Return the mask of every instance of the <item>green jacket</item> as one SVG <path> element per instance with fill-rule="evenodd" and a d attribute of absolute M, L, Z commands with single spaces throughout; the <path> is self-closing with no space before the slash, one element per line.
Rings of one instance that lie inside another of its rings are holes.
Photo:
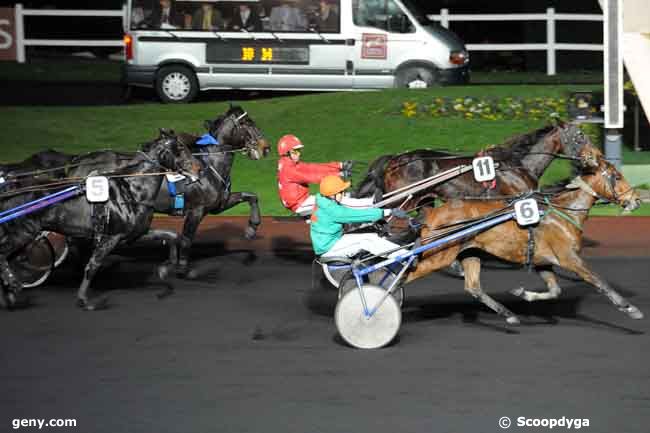
<path fill-rule="evenodd" d="M 339 204 L 335 201 L 316 194 L 316 206 L 312 214 L 310 230 L 311 240 L 314 251 L 318 256 L 325 253 L 343 236 L 343 224 L 352 223 L 373 222 L 383 218 L 383 209 L 378 208 L 360 209 L 350 208 Z"/>

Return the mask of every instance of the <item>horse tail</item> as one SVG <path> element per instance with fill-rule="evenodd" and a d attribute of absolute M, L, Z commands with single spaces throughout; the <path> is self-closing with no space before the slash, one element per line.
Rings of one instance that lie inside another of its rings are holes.
<path fill-rule="evenodd" d="M 384 193 L 384 173 L 387 162 L 391 160 L 394 155 L 384 155 L 377 158 L 371 163 L 365 176 L 354 191 L 354 195 L 359 198 L 364 197 L 376 196 Z"/>

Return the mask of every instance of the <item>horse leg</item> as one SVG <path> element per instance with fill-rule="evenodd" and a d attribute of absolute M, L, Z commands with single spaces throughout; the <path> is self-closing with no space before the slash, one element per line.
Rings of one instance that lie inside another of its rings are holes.
<path fill-rule="evenodd" d="M 175 266 L 178 262 L 178 235 L 174 232 L 163 230 L 151 230 L 141 237 L 140 240 L 148 241 L 151 240 L 161 240 L 168 245 L 169 249 L 169 256 L 168 261 L 165 265 L 171 266 Z"/>
<path fill-rule="evenodd" d="M 182 235 L 178 243 L 178 247 L 179 251 L 178 256 L 179 257 L 177 271 L 177 276 L 184 277 L 190 275 L 189 254 L 190 249 L 197 230 L 206 213 L 205 208 L 201 207 L 191 209 L 185 216 Z"/>
<path fill-rule="evenodd" d="M 643 318 L 643 314 L 637 307 L 633 305 L 609 286 L 607 282 L 597 274 L 591 270 L 583 259 L 576 254 L 572 254 L 565 262 L 559 262 L 560 266 L 579 275 L 583 280 L 596 287 L 597 291 L 603 294 L 621 311 L 625 313 L 630 317 L 634 319 L 639 319 Z"/>
<path fill-rule="evenodd" d="M 142 240 L 161 240 L 168 243 L 169 247 L 169 260 L 157 267 L 157 274 L 161 281 L 166 285 L 166 289 L 162 293 L 158 294 L 158 298 L 163 298 L 173 293 L 174 289 L 172 285 L 167 282 L 171 269 L 176 267 L 178 263 L 178 236 L 176 233 L 164 230 L 151 230 L 141 237 Z"/>
<path fill-rule="evenodd" d="M 90 283 L 94 277 L 102 262 L 108 255 L 118 244 L 121 240 L 121 236 L 108 236 L 106 235 L 99 238 L 88 262 L 84 270 L 84 277 L 77 294 L 77 303 L 79 307 L 89 311 L 100 309 L 105 307 L 106 302 L 105 298 L 96 303 L 90 302 L 88 296 Z"/>
<path fill-rule="evenodd" d="M 540 292 L 528 291 L 522 287 L 511 291 L 510 293 L 523 299 L 530 302 L 541 300 L 557 299 L 561 293 L 562 290 L 558 283 L 555 275 L 552 270 L 552 267 L 536 267 L 536 271 L 538 274 L 546 284 L 548 290 L 545 292 Z"/>
<path fill-rule="evenodd" d="M 12 271 L 5 255 L 0 255 L 0 277 L 2 281 L 3 288 L 3 292 L 2 296 L 4 305 L 7 309 L 11 309 L 24 306 L 29 302 L 22 292 L 22 284 L 17 277 Z"/>
<path fill-rule="evenodd" d="M 508 324 L 515 325 L 519 324 L 520 322 L 517 316 L 500 303 L 482 291 L 480 283 L 480 279 L 481 263 L 479 258 L 475 257 L 467 257 L 461 261 L 464 270 L 465 280 L 465 290 L 478 300 L 501 316 L 505 317 Z"/>
<path fill-rule="evenodd" d="M 250 206 L 249 223 L 244 235 L 246 239 L 251 240 L 255 238 L 258 227 L 261 223 L 260 208 L 259 210 L 258 198 L 256 194 L 247 192 L 234 192 L 236 193 L 231 193 L 225 205 L 221 211 L 224 211 L 233 207 L 243 202 L 247 202 Z"/>

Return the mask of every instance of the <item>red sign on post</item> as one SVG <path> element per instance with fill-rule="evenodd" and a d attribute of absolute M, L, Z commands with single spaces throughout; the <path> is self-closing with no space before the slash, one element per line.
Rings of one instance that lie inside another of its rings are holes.
<path fill-rule="evenodd" d="M 387 59 L 387 39 L 386 35 L 382 34 L 368 34 L 364 33 L 362 36 L 362 59 Z"/>
<path fill-rule="evenodd" d="M 15 23 L 15 13 L 13 8 L 0 8 L 0 61 L 16 61 L 16 46 Z"/>

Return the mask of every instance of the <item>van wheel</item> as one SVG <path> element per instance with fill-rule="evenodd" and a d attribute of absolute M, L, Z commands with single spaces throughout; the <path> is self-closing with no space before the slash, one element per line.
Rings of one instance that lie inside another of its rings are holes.
<path fill-rule="evenodd" d="M 165 103 L 185 103 L 189 102 L 195 98 L 198 92 L 198 81 L 194 72 L 185 66 L 177 65 L 162 67 L 157 74 L 156 88 L 160 99 Z"/>
<path fill-rule="evenodd" d="M 418 66 L 412 66 L 399 71 L 395 80 L 395 87 L 400 88 L 412 88 L 410 89 L 427 88 L 432 87 L 436 85 L 436 80 L 435 73 L 429 68 Z"/>

